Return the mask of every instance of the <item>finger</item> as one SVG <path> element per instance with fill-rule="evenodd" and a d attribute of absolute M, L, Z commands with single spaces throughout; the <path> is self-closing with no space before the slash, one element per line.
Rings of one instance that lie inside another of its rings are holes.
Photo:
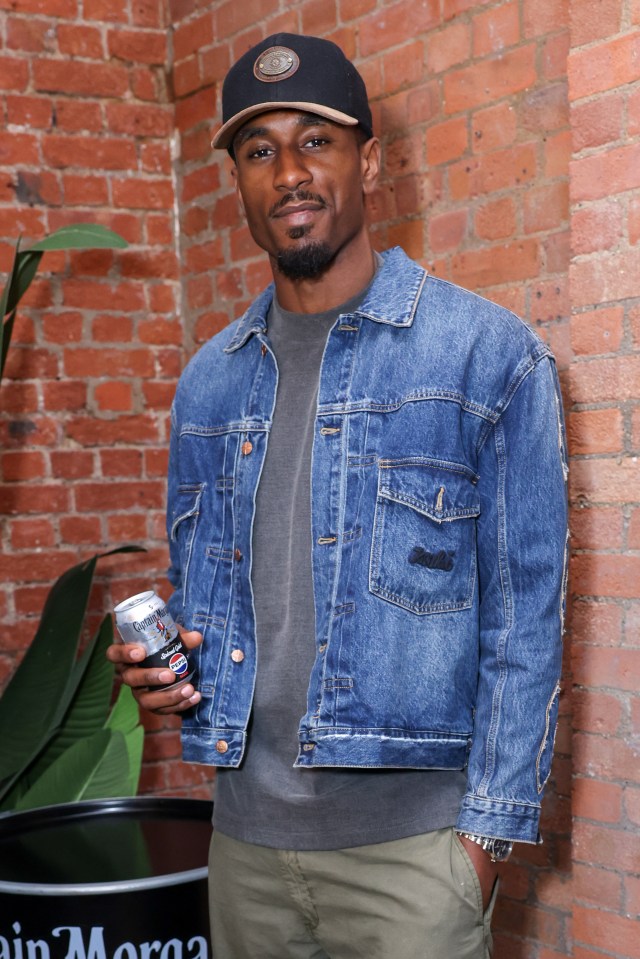
<path fill-rule="evenodd" d="M 184 645 L 189 649 L 195 649 L 203 642 L 203 635 L 199 631 L 193 630 L 185 630 L 179 626 L 180 638 Z"/>
<path fill-rule="evenodd" d="M 201 698 L 201 694 L 189 683 L 184 683 L 172 688 L 163 690 L 141 689 L 134 693 L 137 700 L 143 708 L 152 712 L 162 714 L 169 714 L 186 710 L 197 704 Z"/>
<path fill-rule="evenodd" d="M 106 656 L 109 661 L 117 665 L 124 664 L 135 664 L 140 662 L 147 656 L 144 647 L 133 644 L 124 644 L 119 642 L 115 642 L 108 647 L 106 651 Z"/>

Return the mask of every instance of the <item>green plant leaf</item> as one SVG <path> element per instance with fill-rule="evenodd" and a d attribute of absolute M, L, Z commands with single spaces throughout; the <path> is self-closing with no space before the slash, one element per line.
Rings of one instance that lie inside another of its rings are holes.
<path fill-rule="evenodd" d="M 53 725 L 59 725 L 59 731 L 49 742 L 35 761 L 23 773 L 29 788 L 59 756 L 77 741 L 90 736 L 104 727 L 108 713 L 116 668 L 106 659 L 106 650 L 113 640 L 113 629 L 110 615 L 105 615 L 96 634 L 84 651 L 79 661 L 74 664 L 74 675 L 71 685 L 75 688 L 69 706 L 60 718 L 54 716 Z"/>
<path fill-rule="evenodd" d="M 4 744 L 0 756 L 0 802 L 4 799 L 20 774 L 28 768 L 57 733 L 82 677 L 82 670 L 74 668 L 78 645 L 96 563 L 100 556 L 143 550 L 136 546 L 125 546 L 94 557 L 64 572 L 54 584 L 48 595 L 36 635 L 0 700 L 0 740 Z"/>
<path fill-rule="evenodd" d="M 0 357 L 0 381 L 2 378 L 11 340 L 16 314 L 15 310 L 3 321 L 2 328 L 2 341 Z"/>
<path fill-rule="evenodd" d="M 129 758 L 125 737 L 119 730 L 104 730 L 110 736 L 108 746 L 91 776 L 87 778 L 83 788 L 82 799 L 88 800 L 123 796 L 128 795 L 128 789 L 130 777 Z"/>
<path fill-rule="evenodd" d="M 21 810 L 62 803 L 73 802 L 89 798 L 86 794 L 87 787 L 96 775 L 109 749 L 113 734 L 107 730 L 101 730 L 93 736 L 77 742 L 52 764 L 34 785 L 24 794 L 16 805 L 16 810 Z M 126 750 L 122 742 L 122 748 Z"/>
<path fill-rule="evenodd" d="M 123 733 L 129 758 L 129 778 L 127 795 L 135 796 L 137 792 L 141 768 L 144 739 L 144 728 L 140 725 L 138 705 L 130 688 L 123 684 L 120 688 L 118 696 L 106 723 L 106 727 Z"/>
<path fill-rule="evenodd" d="M 26 293 L 37 272 L 38 267 L 43 254 L 40 252 L 33 252 L 29 250 L 17 253 L 17 265 L 13 273 L 7 301 L 7 311 L 10 312 L 16 309 L 19 302 L 22 297 Z"/>
<path fill-rule="evenodd" d="M 42 252 L 74 249 L 105 248 L 125 248 L 129 245 L 123 237 L 99 224 L 89 223 L 79 223 L 63 227 L 34 244 L 29 248 L 29 252 L 36 251 Z"/>

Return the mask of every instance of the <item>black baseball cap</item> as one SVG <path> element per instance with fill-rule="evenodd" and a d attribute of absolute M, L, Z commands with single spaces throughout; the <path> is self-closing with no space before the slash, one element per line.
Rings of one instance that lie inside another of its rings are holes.
<path fill-rule="evenodd" d="M 230 69 L 223 83 L 222 98 L 222 124 L 211 144 L 216 148 L 230 148 L 235 133 L 250 117 L 269 110 L 292 109 L 308 111 L 343 125 L 359 126 L 372 137 L 372 120 L 365 83 L 357 70 L 334 42 L 316 37 L 279 32 L 268 37 L 245 53 Z"/>

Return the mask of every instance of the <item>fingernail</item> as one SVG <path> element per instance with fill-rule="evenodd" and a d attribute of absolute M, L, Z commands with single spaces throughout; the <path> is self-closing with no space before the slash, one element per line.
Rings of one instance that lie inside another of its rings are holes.
<path fill-rule="evenodd" d="M 164 683 L 170 683 L 174 678 L 174 673 L 169 670 L 164 670 L 159 673 L 158 678 L 159 682 Z"/>
<path fill-rule="evenodd" d="M 181 690 L 181 695 L 185 698 L 190 698 L 194 694 L 194 690 L 192 686 L 187 683 Z"/>
<path fill-rule="evenodd" d="M 134 648 L 136 649 L 131 650 L 131 658 L 135 660 L 142 660 L 145 656 L 144 650 L 138 648 Z"/>

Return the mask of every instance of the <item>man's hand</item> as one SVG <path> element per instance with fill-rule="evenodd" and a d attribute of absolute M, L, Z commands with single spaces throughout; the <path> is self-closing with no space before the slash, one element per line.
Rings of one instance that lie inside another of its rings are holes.
<path fill-rule="evenodd" d="M 114 664 L 124 683 L 132 688 L 134 697 L 142 708 L 163 715 L 179 713 L 197 704 L 202 696 L 191 683 L 175 684 L 176 677 L 171 670 L 163 667 L 157 668 L 140 668 L 139 663 L 147 657 L 144 648 L 138 645 L 115 642 L 107 650 L 107 658 Z M 196 631 L 184 631 L 179 627 L 181 640 L 187 649 L 194 649 L 202 643 L 203 635 Z M 161 685 L 174 682 L 174 685 L 162 690 L 154 690 L 154 686 Z"/>
<path fill-rule="evenodd" d="M 489 853 L 484 850 L 481 846 L 465 837 L 458 834 L 459 839 L 468 854 L 477 873 L 481 888 L 482 894 L 483 911 L 487 909 L 498 873 L 498 868 L 496 863 L 492 862 Z"/>

